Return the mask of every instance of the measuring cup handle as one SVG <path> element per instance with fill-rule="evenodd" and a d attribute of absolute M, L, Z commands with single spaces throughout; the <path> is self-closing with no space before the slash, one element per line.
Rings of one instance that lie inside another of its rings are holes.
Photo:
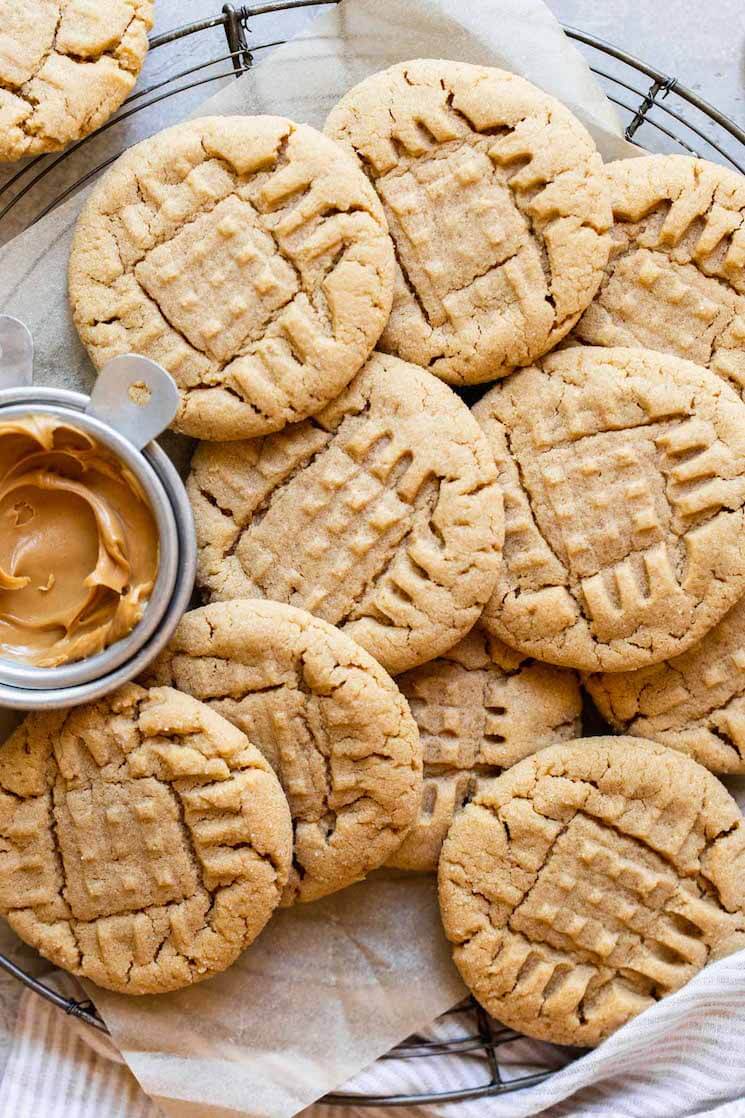
<path fill-rule="evenodd" d="M 137 449 L 141 449 L 170 425 L 178 410 L 180 399 L 178 388 L 169 373 L 154 361 L 139 355 L 129 354 L 112 358 L 99 372 L 86 412 L 111 426 L 132 443 Z"/>

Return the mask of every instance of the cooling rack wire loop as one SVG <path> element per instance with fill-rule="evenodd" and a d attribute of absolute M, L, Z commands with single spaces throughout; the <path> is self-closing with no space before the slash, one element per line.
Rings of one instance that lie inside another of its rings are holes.
<path fill-rule="evenodd" d="M 745 130 L 674 77 L 665 74 L 618 47 L 571 26 L 563 26 L 566 33 L 582 49 L 593 73 L 599 78 L 609 99 L 622 112 L 626 138 L 654 151 L 683 151 L 722 162 L 745 174 Z M 69 158 L 110 129 L 164 101 L 248 71 L 262 53 L 285 40 L 253 41 L 253 21 L 263 15 L 307 7 L 320 8 L 337 0 L 280 0 L 239 6 L 226 4 L 212 17 L 150 37 L 151 52 L 190 36 L 197 44 L 201 33 L 220 27 L 224 30 L 227 50 L 214 57 L 207 57 L 135 92 L 124 103 L 118 113 L 95 132 L 55 155 L 43 155 L 28 161 L 0 187 L 0 226 L 22 201 L 30 202 L 41 186 L 54 179 Z M 492 1020 L 471 997 L 440 1018 L 447 1026 L 444 1039 L 413 1035 L 381 1059 L 385 1061 L 417 1061 L 450 1056 L 478 1060 L 484 1076 L 483 1084 L 436 1092 L 421 1090 L 405 1094 L 369 1095 L 354 1093 L 332 1093 L 321 1100 L 328 1105 L 377 1108 L 432 1104 L 476 1099 L 527 1089 L 547 1079 L 554 1071 L 539 1069 L 510 1077 L 509 1046 L 522 1042 L 520 1035 Z M 69 999 L 0 953 L 0 967 L 50 1003 L 105 1034 L 107 1029 L 91 1001 Z M 26 227 L 33 225 L 117 159 L 119 151 L 62 188 L 26 222 Z"/>

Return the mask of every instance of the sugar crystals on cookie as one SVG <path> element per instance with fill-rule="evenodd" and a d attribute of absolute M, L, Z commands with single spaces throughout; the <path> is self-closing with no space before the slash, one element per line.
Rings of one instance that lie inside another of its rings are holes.
<path fill-rule="evenodd" d="M 147 32 L 152 26 L 153 0 L 118 0 L 104 5 L 83 0 L 0 0 L 0 163 L 53 151 L 94 131 L 112 115 L 133 88 L 148 50 Z"/>
<path fill-rule="evenodd" d="M 396 288 L 392 313 L 378 348 L 426 368 L 453 385 L 494 380 L 548 351 L 567 333 L 595 294 L 608 258 L 611 217 L 609 194 L 601 159 L 588 132 L 565 106 L 521 77 L 497 69 L 444 60 L 418 60 L 401 63 L 369 77 L 346 93 L 327 118 L 325 131 L 349 149 L 365 169 L 383 205 L 397 253 Z"/>
<path fill-rule="evenodd" d="M 179 384 L 182 402 L 174 424 L 176 430 L 205 440 L 241 439 L 273 431 L 318 411 L 347 385 L 368 357 L 388 319 L 393 289 L 393 252 L 382 207 L 366 177 L 338 145 L 308 126 L 273 116 L 203 117 L 162 131 L 127 151 L 97 184 L 78 221 L 70 259 L 69 290 L 74 322 L 97 368 L 119 353 L 137 352 L 160 362 Z"/>
<path fill-rule="evenodd" d="M 619 732 L 649 739 L 684 752 L 714 772 L 730 774 L 745 774 L 745 599 L 741 598 L 723 619 L 689 650 L 662 663 L 628 672 L 594 673 L 586 677 L 584 682 L 602 716 Z"/>
<path fill-rule="evenodd" d="M 483 625 L 511 646 L 547 662 L 590 670 L 621 671 L 655 663 L 684 651 L 710 630 L 745 591 L 745 404 L 714 373 L 673 356 L 632 348 L 576 347 L 552 354 L 494 387 L 473 408 L 494 452 L 505 499 L 505 558 L 494 594 L 484 610 Z"/>
<path fill-rule="evenodd" d="M 448 649 L 473 626 L 493 589 L 500 562 L 502 535 L 502 497 L 489 444 L 463 402 L 447 386 L 416 366 L 376 352 L 345 392 L 314 418 L 267 438 L 227 444 L 202 444 L 195 453 L 187 488 L 195 514 L 199 551 L 197 580 L 210 599 L 266 598 L 299 606 L 340 627 L 394 674 L 424 662 Z"/>
<path fill-rule="evenodd" d="M 576 673 L 528 659 L 512 651 L 478 625 L 465 638 L 441 656 L 396 678 L 419 728 L 424 760 L 424 787 L 419 818 L 387 865 L 429 873 L 437 869 L 441 846 L 456 812 L 477 793 L 483 783 L 537 750 L 580 735 L 582 701 Z"/>
<path fill-rule="evenodd" d="M 680 988 L 706 964 L 745 946 L 745 884 L 740 867 L 745 856 L 745 825 L 738 806 L 720 782 L 704 768 L 673 750 L 634 738 L 600 737 L 557 745 L 523 761 L 483 787 L 454 822 L 444 845 L 438 873 L 441 914 L 457 968 L 476 997 L 500 1022 L 536 1038 L 572 1045 L 595 1045 L 633 1017 Z"/>
<path fill-rule="evenodd" d="M 147 673 L 154 682 L 170 684 L 198 698 L 241 729 L 275 767 L 289 800 L 294 826 L 294 862 L 283 903 L 312 901 L 351 885 L 385 862 L 416 818 L 421 797 L 422 763 L 418 729 L 398 688 L 378 663 L 347 635 L 301 609 L 271 601 L 241 600 L 215 603 L 186 613 L 168 647 Z"/>
<path fill-rule="evenodd" d="M 154 994 L 183 988 L 226 969 L 261 931 L 279 902 L 291 866 L 292 832 L 288 805 L 270 765 L 244 734 L 203 703 L 168 687 L 147 689 L 129 684 L 98 702 L 69 710 L 34 713 L 16 730 L 0 752 L 0 816 L 4 838 L 0 859 L 0 910 L 14 931 L 53 963 L 109 989 L 130 994 Z"/>
<path fill-rule="evenodd" d="M 712 369 L 742 395 L 745 390 L 745 178 L 727 167 L 683 155 L 649 155 L 609 163 L 606 169 L 614 215 L 612 253 L 598 293 L 571 335 L 587 344 L 613 346 L 639 346 L 673 354 Z"/>

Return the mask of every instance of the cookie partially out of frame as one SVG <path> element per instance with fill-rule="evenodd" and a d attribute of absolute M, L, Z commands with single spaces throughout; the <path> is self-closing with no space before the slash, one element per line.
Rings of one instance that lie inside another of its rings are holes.
<path fill-rule="evenodd" d="M 211 599 L 264 598 L 304 608 L 342 629 L 394 675 L 445 652 L 473 626 L 493 589 L 500 561 L 502 536 L 502 497 L 489 444 L 463 402 L 445 385 L 418 367 L 376 352 L 345 392 L 314 418 L 262 439 L 226 444 L 202 444 L 195 453 L 187 489 L 194 510 L 199 551 L 197 582 Z"/>
<path fill-rule="evenodd" d="M 137 352 L 158 361 L 173 375 L 181 392 L 181 406 L 174 422 L 175 429 L 202 439 L 238 439 L 263 434 L 315 413 L 344 388 L 367 359 L 389 316 L 393 284 L 393 251 L 381 205 L 363 173 L 340 147 L 312 128 L 275 116 L 227 116 L 195 119 L 160 132 L 127 151 L 97 184 L 77 223 L 70 261 L 69 288 L 74 324 L 97 367 L 119 354 Z"/>
<path fill-rule="evenodd" d="M 720 782 L 704 768 L 674 750 L 628 737 L 584 739 L 542 750 L 487 784 L 455 819 L 444 845 L 439 870 L 441 914 L 457 968 L 479 1002 L 502 1023 L 534 1037 L 563 1044 L 595 1045 L 627 1021 L 681 987 L 707 963 L 745 946 L 745 828 L 739 808 Z"/>
<path fill-rule="evenodd" d="M 65 711 L 31 714 L 0 749 L 0 912 L 19 935 L 57 965 L 107 988 L 130 994 L 154 994 L 190 985 L 227 968 L 261 931 L 280 900 L 291 865 L 292 833 L 289 808 L 276 777 L 259 751 L 238 729 L 196 699 L 168 688 L 149 689 L 128 685 L 99 702 Z"/>
<path fill-rule="evenodd" d="M 680 155 L 653 155 L 609 163 L 606 169 L 614 215 L 611 256 L 597 295 L 576 326 L 571 336 L 587 344 L 611 346 L 640 346 L 673 354 L 711 369 L 743 395 L 745 387 L 745 177 L 725 167 L 704 160 Z"/>
<path fill-rule="evenodd" d="M 271 601 L 238 600 L 217 603 L 186 613 L 166 650 L 147 673 L 154 682 L 171 684 L 201 700 L 244 731 L 275 768 L 289 801 L 294 825 L 294 864 L 283 902 L 311 901 L 359 881 L 390 857 L 417 816 L 421 797 L 422 752 L 416 725 L 398 688 L 377 662 L 345 634 L 303 610 Z"/>
<path fill-rule="evenodd" d="M 85 0 L 0 0 L 0 163 L 57 150 L 97 129 L 119 107 L 134 86 L 148 49 L 147 31 L 152 27 L 153 0 L 107 0 L 106 4 Z"/>
<path fill-rule="evenodd" d="M 607 232 L 612 222 L 608 189 L 599 155 L 589 134 L 565 106 L 524 79 L 501 70 L 445 60 L 413 60 L 373 75 L 349 91 L 330 113 L 324 130 L 358 157 L 383 204 L 397 256 L 396 287 L 392 314 L 378 347 L 426 369 L 455 385 L 494 380 L 548 352 L 570 329 L 597 291 L 611 247 Z"/>
<path fill-rule="evenodd" d="M 419 728 L 424 764 L 424 784 L 421 810 L 417 821 L 387 865 L 412 871 L 433 872 L 437 868 L 441 847 L 453 818 L 467 798 L 472 798 L 486 781 L 541 748 L 579 736 L 582 703 L 578 678 L 573 672 L 529 660 L 510 649 L 477 625 L 462 641 L 436 659 L 397 677 L 396 681 L 407 700 Z"/>
<path fill-rule="evenodd" d="M 493 596 L 483 612 L 483 625 L 507 644 L 539 659 L 586 670 L 621 671 L 643 667 L 682 653 L 713 627 L 745 592 L 745 403 L 712 372 L 676 357 L 642 349 L 577 346 L 554 353 L 496 386 L 473 407 L 495 455 L 505 500 L 504 560 Z"/>
<path fill-rule="evenodd" d="M 585 678 L 586 686 L 603 717 L 620 732 L 656 741 L 687 754 L 714 772 L 732 774 L 745 774 L 745 599 L 741 598 L 722 620 L 688 651 L 660 664 L 630 672 L 595 673 Z"/>

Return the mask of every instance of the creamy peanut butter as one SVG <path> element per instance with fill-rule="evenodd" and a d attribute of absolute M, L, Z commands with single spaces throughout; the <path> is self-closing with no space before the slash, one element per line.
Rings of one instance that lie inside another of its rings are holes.
<path fill-rule="evenodd" d="M 139 621 L 154 584 L 158 566 L 158 532 L 152 511 L 137 479 L 117 457 L 87 433 L 53 416 L 31 415 L 0 423 L 0 655 L 45 668 L 86 658 L 125 636 Z"/>

